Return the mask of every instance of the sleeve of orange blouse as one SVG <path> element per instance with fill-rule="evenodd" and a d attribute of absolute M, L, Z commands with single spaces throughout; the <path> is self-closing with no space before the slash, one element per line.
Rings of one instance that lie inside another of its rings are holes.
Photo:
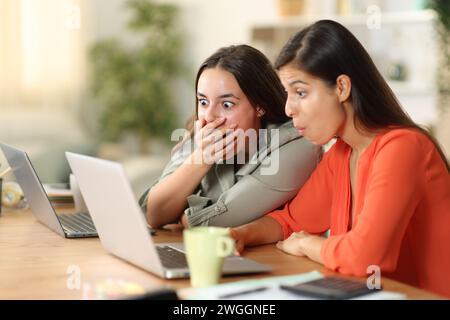
<path fill-rule="evenodd" d="M 325 240 L 321 249 L 321 253 L 325 266 L 341 273 L 362 276 L 366 275 L 368 266 L 377 264 L 383 272 L 393 272 L 396 267 L 402 240 L 408 224 L 419 201 L 425 178 L 425 169 L 423 163 L 424 152 L 418 135 L 409 131 L 383 138 L 373 157 L 372 173 L 367 180 L 367 189 L 364 203 L 354 228 L 345 234 L 332 236 Z"/>
<path fill-rule="evenodd" d="M 273 211 L 267 215 L 277 221 L 282 226 L 284 239 L 285 239 L 293 232 L 297 232 L 303 230 L 313 234 L 321 234 L 328 230 L 330 225 L 330 211 L 332 192 L 331 194 L 332 178 L 332 171 L 330 165 L 330 158 L 333 152 L 334 145 L 324 156 L 309 178 L 294 198 L 284 205 L 283 209 Z"/>

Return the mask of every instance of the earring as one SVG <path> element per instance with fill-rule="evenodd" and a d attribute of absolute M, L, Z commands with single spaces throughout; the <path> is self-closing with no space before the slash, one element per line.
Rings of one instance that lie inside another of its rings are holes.
<path fill-rule="evenodd" d="M 261 108 L 257 108 L 257 117 L 261 117 L 265 114 L 265 110 L 264 110 Z"/>

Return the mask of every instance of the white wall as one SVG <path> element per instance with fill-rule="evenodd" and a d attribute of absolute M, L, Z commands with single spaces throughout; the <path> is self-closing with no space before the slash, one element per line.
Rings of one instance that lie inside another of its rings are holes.
<path fill-rule="evenodd" d="M 188 59 L 196 66 L 200 64 L 207 56 L 211 54 L 220 47 L 235 44 L 248 43 L 250 40 L 250 27 L 254 24 L 272 20 L 277 17 L 277 9 L 275 0 L 229 0 L 225 1 L 217 0 L 167 0 L 163 2 L 173 3 L 179 6 L 181 10 L 181 15 L 180 24 L 187 35 L 187 44 L 186 51 L 188 54 Z"/>

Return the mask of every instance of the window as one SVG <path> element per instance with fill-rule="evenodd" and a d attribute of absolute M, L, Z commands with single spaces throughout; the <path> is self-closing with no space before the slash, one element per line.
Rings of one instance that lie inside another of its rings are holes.
<path fill-rule="evenodd" d="M 48 107 L 63 106 L 76 97 L 82 88 L 85 70 L 85 61 L 84 52 L 85 44 L 84 37 L 85 29 L 82 24 L 82 9 L 84 0 L 0 0 L 0 107 L 34 106 L 38 105 Z"/>

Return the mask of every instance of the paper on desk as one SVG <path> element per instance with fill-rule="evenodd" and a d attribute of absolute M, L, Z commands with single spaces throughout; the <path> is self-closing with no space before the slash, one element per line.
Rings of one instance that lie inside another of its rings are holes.
<path fill-rule="evenodd" d="M 288 291 L 278 288 L 282 284 L 293 284 L 311 281 L 324 277 L 320 272 L 312 271 L 312 272 L 294 275 L 271 277 L 254 280 L 246 280 L 218 285 L 206 288 L 196 289 L 191 288 L 179 290 L 179 295 L 184 298 L 190 299 L 209 300 L 214 300 L 223 299 L 221 296 L 234 293 L 241 292 L 257 288 L 266 287 L 267 290 L 238 295 L 227 299 L 228 300 L 308 300 L 312 300 L 313 298 L 292 293 Z M 393 292 L 382 291 L 358 297 L 354 300 L 381 300 L 406 299 L 405 295 Z"/>
<path fill-rule="evenodd" d="M 182 289 L 178 292 L 180 296 L 188 299 L 211 300 L 220 299 L 220 296 L 236 292 L 240 292 L 254 288 L 264 287 L 268 287 L 269 290 L 236 296 L 236 299 L 290 299 L 294 295 L 287 292 L 278 292 L 282 290 L 278 288 L 280 284 L 289 284 L 305 282 L 314 280 L 324 277 L 321 273 L 313 270 L 312 272 L 294 275 L 270 277 L 253 280 L 245 280 L 229 283 L 221 284 L 205 288 L 193 289 L 195 288 Z"/>

